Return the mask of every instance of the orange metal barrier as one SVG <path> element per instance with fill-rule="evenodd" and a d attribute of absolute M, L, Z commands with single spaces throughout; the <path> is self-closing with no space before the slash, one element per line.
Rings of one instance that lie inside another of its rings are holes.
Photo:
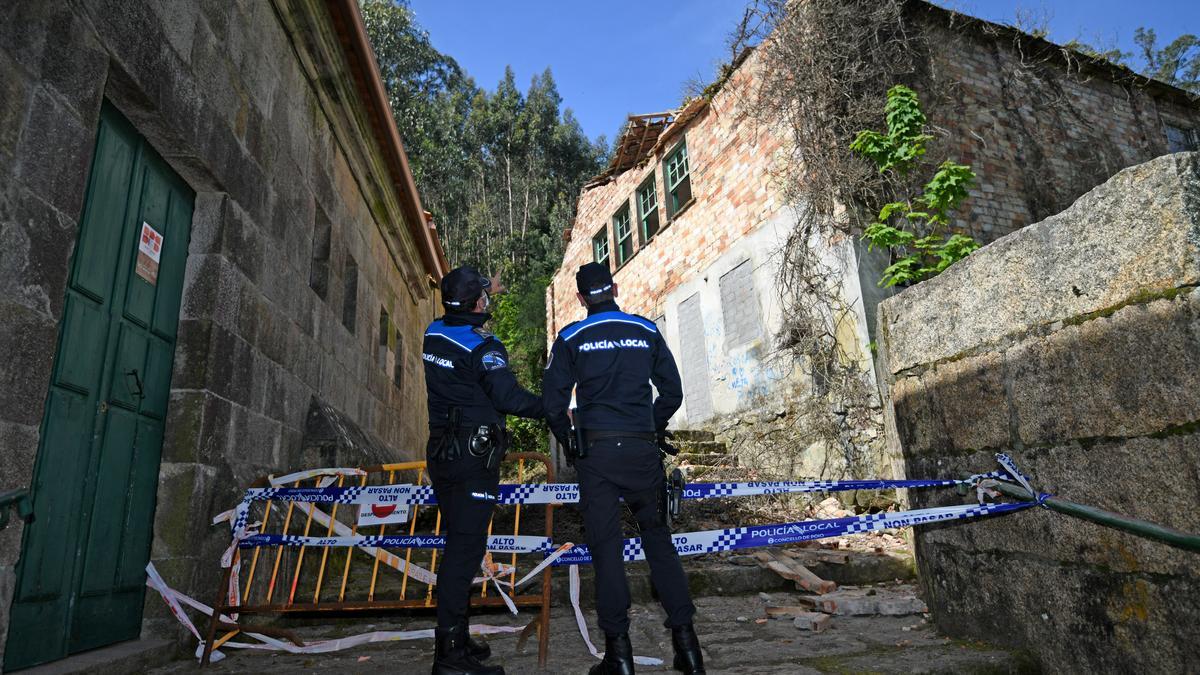
<path fill-rule="evenodd" d="M 239 549 L 234 554 L 233 565 L 225 570 L 200 664 L 208 664 L 211 652 L 242 631 L 284 637 L 299 645 L 304 644 L 287 630 L 219 620 L 221 615 L 301 614 L 348 615 L 358 611 L 407 610 L 437 606 L 430 575 L 437 573 L 439 549 L 406 548 L 330 547 L 281 545 Z M 312 503 L 269 499 L 252 503 L 248 522 L 262 522 L 259 533 L 327 537 L 366 535 L 440 535 L 441 515 L 436 506 L 413 504 L 406 523 L 358 528 L 358 504 Z M 525 506 L 518 504 L 496 506 L 488 533 L 521 535 L 542 529 L 545 537 L 552 538 L 554 504 Z M 339 487 L 407 484 L 428 485 L 429 481 L 424 460 L 361 468 L 365 475 L 324 478 Z M 537 629 L 539 665 L 545 666 L 549 644 L 551 566 L 542 570 L 541 590 L 509 596 L 518 608 L 538 608 L 538 613 L 520 634 L 518 650 Z M 541 453 L 507 453 L 503 467 L 518 483 L 555 482 L 553 467 Z M 543 553 L 488 553 L 490 562 L 512 566 L 503 577 L 511 584 L 544 559 Z M 471 607 L 505 607 L 505 601 L 487 581 L 472 594 Z M 288 487 L 320 487 L 321 477 L 291 483 Z M 271 487 L 267 478 L 261 478 L 249 487 Z M 524 588 L 534 588 L 533 580 Z"/>

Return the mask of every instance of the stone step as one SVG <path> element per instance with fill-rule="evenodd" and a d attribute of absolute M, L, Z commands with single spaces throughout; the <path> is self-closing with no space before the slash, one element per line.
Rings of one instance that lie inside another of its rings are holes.
<path fill-rule="evenodd" d="M 734 467 L 738 466 L 738 459 L 736 455 L 721 454 L 713 453 L 698 453 L 682 452 L 675 457 L 679 463 L 686 462 L 693 466 L 722 467 Z"/>
<path fill-rule="evenodd" d="M 707 441 L 688 441 L 675 443 L 682 453 L 724 454 L 728 452 L 728 446 L 725 442 Z"/>
<path fill-rule="evenodd" d="M 677 443 L 694 442 L 710 442 L 715 440 L 715 436 L 713 432 L 704 430 L 697 430 L 681 429 L 677 430 L 673 429 L 671 432 L 673 436 L 673 442 Z"/>
<path fill-rule="evenodd" d="M 727 558 L 706 556 L 702 559 L 682 558 L 690 589 L 694 597 L 717 596 L 739 596 L 782 591 L 796 593 L 795 583 L 754 563 L 748 551 L 735 553 Z M 850 552 L 845 564 L 814 564 L 809 568 L 819 576 L 842 585 L 864 586 L 915 579 L 915 570 L 911 556 L 906 554 Z M 653 600 L 648 564 L 641 561 L 625 565 L 633 602 L 648 602 Z M 552 582 L 552 591 L 556 603 L 569 603 L 568 588 L 568 576 L 564 568 L 556 568 Z M 585 592 L 581 594 L 581 605 L 588 608 L 594 605 L 592 586 L 593 573 L 591 565 L 582 565 L 580 571 Z"/>

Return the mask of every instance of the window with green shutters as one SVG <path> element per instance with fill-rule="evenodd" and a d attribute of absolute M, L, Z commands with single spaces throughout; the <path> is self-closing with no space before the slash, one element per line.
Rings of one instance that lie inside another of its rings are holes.
<path fill-rule="evenodd" d="M 682 140 L 664 161 L 664 175 L 668 200 L 668 207 L 669 215 L 673 216 L 692 201 L 686 140 Z"/>
<path fill-rule="evenodd" d="M 607 228 L 603 228 L 592 238 L 593 256 L 595 262 L 608 266 L 609 252 L 609 246 L 607 232 Z"/>
<path fill-rule="evenodd" d="M 641 238 L 643 245 L 655 235 L 659 229 L 659 214 L 656 184 L 656 175 L 652 173 L 637 190 L 636 196 L 639 216 Z"/>
<path fill-rule="evenodd" d="M 632 235 L 630 209 L 627 202 L 612 218 L 617 250 L 617 267 L 621 266 L 632 257 L 634 250 L 634 239 Z"/>

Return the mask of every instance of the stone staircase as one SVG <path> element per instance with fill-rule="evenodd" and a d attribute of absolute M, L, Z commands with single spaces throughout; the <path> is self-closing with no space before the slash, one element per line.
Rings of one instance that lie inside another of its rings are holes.
<path fill-rule="evenodd" d="M 728 443 L 717 441 L 713 432 L 701 430 L 672 430 L 673 442 L 681 451 L 675 458 L 668 458 L 669 462 L 684 470 L 687 480 L 696 480 L 720 470 L 736 469 L 739 465 L 737 456 L 729 453 Z"/>

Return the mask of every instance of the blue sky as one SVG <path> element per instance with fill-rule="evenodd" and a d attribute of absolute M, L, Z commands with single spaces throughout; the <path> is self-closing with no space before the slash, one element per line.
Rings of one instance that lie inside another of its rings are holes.
<path fill-rule="evenodd" d="M 456 59 L 480 85 L 492 89 L 502 77 L 506 65 L 513 66 L 519 87 L 526 88 L 532 76 L 550 66 L 566 106 L 572 108 L 590 138 L 604 133 L 610 140 L 628 113 L 656 112 L 677 107 L 689 78 L 710 79 L 718 63 L 729 60 L 726 38 L 742 14 L 743 0 L 600 0 L 410 0 L 418 22 L 429 32 L 433 46 Z M 1185 32 L 1200 33 L 1200 0 L 947 0 L 943 4 L 992 21 L 1013 22 L 1018 8 L 1049 19 L 1050 38 L 1061 43 L 1077 37 L 1094 44 L 1136 51 L 1131 36 L 1138 25 L 1156 29 L 1161 46 Z"/>

